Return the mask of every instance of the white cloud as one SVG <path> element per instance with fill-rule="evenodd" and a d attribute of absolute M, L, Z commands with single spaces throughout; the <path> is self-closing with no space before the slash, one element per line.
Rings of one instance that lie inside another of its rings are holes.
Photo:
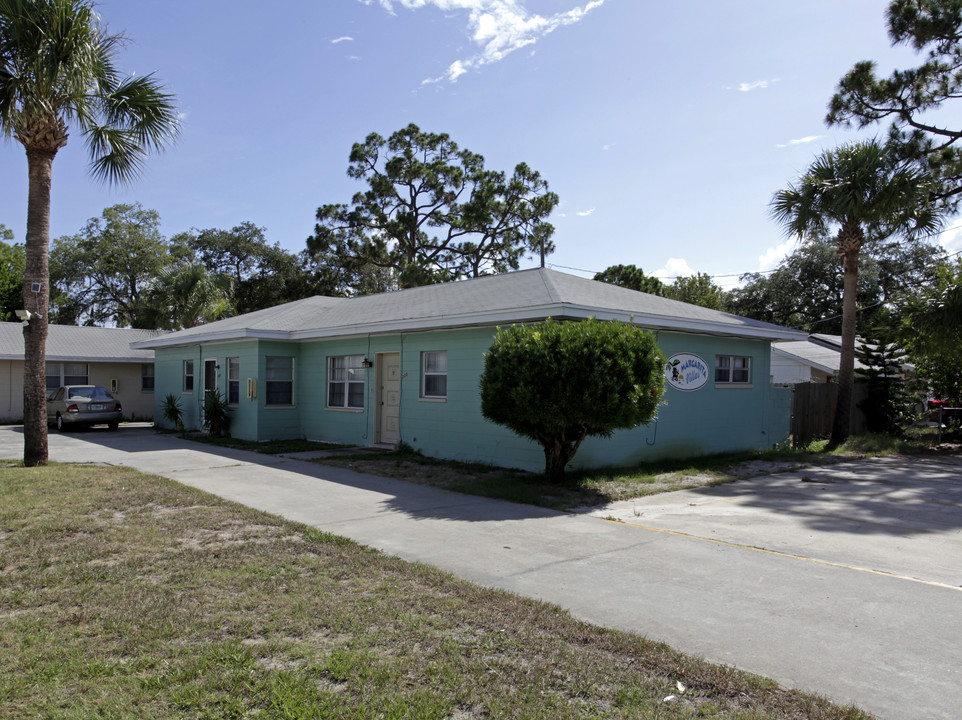
<path fill-rule="evenodd" d="M 757 89 L 767 89 L 772 84 L 779 82 L 780 78 L 773 78 L 769 80 L 760 80 L 752 82 L 745 82 L 739 83 L 737 90 L 741 92 L 750 92 Z M 729 86 L 726 86 L 726 89 L 735 89 Z"/>
<path fill-rule="evenodd" d="M 664 267 L 653 272 L 652 275 L 662 280 L 672 281 L 677 277 L 684 277 L 696 275 L 696 273 L 683 258 L 669 258 Z"/>
<path fill-rule="evenodd" d="M 578 216 L 583 217 L 589 216 L 595 212 L 595 208 L 588 209 L 590 210 L 579 212 L 577 214 Z"/>
<path fill-rule="evenodd" d="M 609 143 L 602 146 L 603 151 L 607 151 L 614 147 L 616 143 Z"/>
<path fill-rule="evenodd" d="M 336 44 L 347 41 L 353 41 L 354 39 L 353 37 L 347 36 L 341 36 L 331 41 L 331 44 Z"/>
<path fill-rule="evenodd" d="M 765 254 L 758 256 L 758 272 L 766 272 L 776 269 L 782 260 L 793 252 L 799 245 L 798 237 L 793 237 L 778 245 L 767 249 Z"/>
<path fill-rule="evenodd" d="M 814 136 L 807 136 L 800 138 L 790 140 L 788 143 L 778 144 L 777 143 L 776 147 L 782 148 L 804 144 L 810 143 L 824 136 L 816 135 Z"/>
<path fill-rule="evenodd" d="M 958 230 L 952 234 L 948 232 L 943 233 L 940 238 L 939 241 L 940 246 L 948 253 L 954 253 L 962 251 L 962 230 Z"/>
<path fill-rule="evenodd" d="M 427 84 L 445 81 L 456 82 L 459 77 L 469 71 L 500 60 L 515 50 L 534 44 L 541 38 L 560 27 L 577 23 L 590 11 L 603 5 L 606 0 L 591 0 L 584 5 L 547 16 L 536 14 L 526 9 L 524 0 L 377 0 L 378 4 L 394 15 L 394 5 L 400 5 L 409 10 L 416 10 L 428 6 L 450 13 L 460 11 L 468 13 L 468 32 L 473 42 L 480 47 L 480 51 L 471 57 L 459 59 L 451 63 L 443 75 L 425 79 L 421 84 Z M 358 0 L 367 6 L 375 0 Z"/>

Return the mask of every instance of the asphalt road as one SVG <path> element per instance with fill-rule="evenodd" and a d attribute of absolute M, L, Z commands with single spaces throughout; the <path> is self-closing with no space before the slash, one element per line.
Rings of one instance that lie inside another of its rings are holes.
<path fill-rule="evenodd" d="M 557 603 L 584 620 L 645 635 L 701 657 L 771 677 L 783 685 L 820 693 L 838 702 L 855 704 L 883 718 L 959 719 L 962 708 L 962 457 L 876 459 L 756 478 L 714 488 L 688 490 L 614 505 L 588 513 L 569 514 L 453 493 L 291 459 L 218 449 L 132 426 L 115 433 L 97 430 L 50 436 L 51 460 L 120 464 L 158 474 L 238 502 L 327 530 L 408 559 L 428 563 L 473 581 Z M 23 453 L 19 428 L 1 427 L 0 457 L 17 458 Z"/>

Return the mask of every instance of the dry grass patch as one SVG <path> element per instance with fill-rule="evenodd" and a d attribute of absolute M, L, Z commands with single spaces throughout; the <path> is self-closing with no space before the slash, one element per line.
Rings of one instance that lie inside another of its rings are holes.
<path fill-rule="evenodd" d="M 586 625 L 556 607 L 475 586 L 429 567 L 406 563 L 329 534 L 234 505 L 177 484 L 126 469 L 64 466 L 0 469 L 0 715 L 8 720 L 32 718 L 399 718 L 863 718 L 868 716 L 805 694 L 783 690 L 767 680 L 703 662 L 642 638 Z"/>

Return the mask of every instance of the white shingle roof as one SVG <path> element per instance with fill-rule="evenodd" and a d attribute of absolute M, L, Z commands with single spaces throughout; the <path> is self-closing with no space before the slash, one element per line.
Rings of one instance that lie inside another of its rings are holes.
<path fill-rule="evenodd" d="M 542 268 L 347 299 L 315 297 L 165 335 L 139 343 L 137 347 L 151 348 L 253 337 L 300 340 L 368 333 L 383 333 L 502 324 L 538 320 L 546 317 L 620 319 L 648 328 L 770 339 L 804 339 L 805 334 L 779 326 L 631 290 Z"/>
<path fill-rule="evenodd" d="M 119 328 L 49 325 L 46 347 L 46 360 L 51 361 L 120 362 L 153 362 L 153 351 L 149 349 L 131 349 L 130 343 L 148 340 L 162 334 L 158 331 Z M 0 322 L 0 359 L 24 359 L 23 326 L 18 322 Z"/>

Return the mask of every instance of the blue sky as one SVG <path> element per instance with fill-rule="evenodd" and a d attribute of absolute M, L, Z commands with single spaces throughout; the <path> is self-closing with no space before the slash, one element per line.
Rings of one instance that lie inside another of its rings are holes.
<path fill-rule="evenodd" d="M 97 6 L 112 31 L 123 31 L 132 41 L 118 60 L 123 71 L 156 74 L 178 98 L 184 122 L 179 143 L 149 163 L 144 176 L 125 189 L 102 186 L 87 175 L 87 156 L 78 132 L 54 161 L 51 237 L 75 233 L 108 205 L 136 201 L 160 213 L 165 236 L 193 228 L 228 228 L 248 220 L 266 228 L 268 240 L 295 252 L 304 248 L 318 205 L 346 201 L 363 186 L 345 176 L 350 146 L 374 130 L 385 136 L 413 121 L 426 131 L 447 133 L 460 145 L 484 156 L 488 167 L 507 171 L 522 160 L 541 173 L 562 200 L 554 215 L 556 252 L 547 259 L 557 269 L 595 272 L 615 263 L 636 264 L 650 274 L 709 273 L 724 287 L 733 287 L 739 273 L 773 268 L 789 243 L 768 215 L 769 198 L 806 168 L 818 151 L 857 137 L 855 132 L 824 127 L 825 108 L 839 78 L 858 60 L 875 59 L 883 71 L 917 62 L 910 50 L 890 47 L 882 18 L 888 0 L 696 0 L 682 4 L 631 0 L 277 0 L 269 5 L 241 0 L 107 0 Z M 26 223 L 26 161 L 19 143 L 0 144 L 0 219 L 22 242 Z M 940 239 L 950 250 L 962 250 L 962 232 L 953 228 Z"/>

